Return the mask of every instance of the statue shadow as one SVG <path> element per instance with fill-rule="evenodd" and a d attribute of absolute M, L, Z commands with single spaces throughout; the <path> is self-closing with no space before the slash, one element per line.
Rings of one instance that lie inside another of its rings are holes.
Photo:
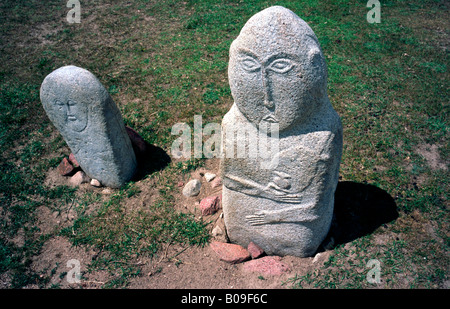
<path fill-rule="evenodd" d="M 136 150 L 135 148 L 135 153 L 137 161 L 137 166 L 135 174 L 132 180 L 134 181 L 138 181 L 143 179 L 147 176 L 155 172 L 162 170 L 170 164 L 171 160 L 170 156 L 161 148 L 157 146 L 145 142 L 145 150 Z"/>
<path fill-rule="evenodd" d="M 335 194 L 335 200 L 333 220 L 331 225 L 330 230 L 319 251 L 332 248 L 372 233 L 379 227 L 384 224 L 397 219 L 399 215 L 395 201 L 387 192 L 375 186 L 356 182 L 345 181 L 338 183 Z"/>
<path fill-rule="evenodd" d="M 170 156 L 161 148 L 157 146 L 153 145 L 149 143 L 136 131 L 129 126 L 125 126 L 126 132 L 130 140 L 137 162 L 137 166 L 136 171 L 134 175 L 131 180 L 134 181 L 138 181 L 143 179 L 147 176 L 157 171 L 163 170 L 167 166 L 170 164 L 171 160 Z"/>

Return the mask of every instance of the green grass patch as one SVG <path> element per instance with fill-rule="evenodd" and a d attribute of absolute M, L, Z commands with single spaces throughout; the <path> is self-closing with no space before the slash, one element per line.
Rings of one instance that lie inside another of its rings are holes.
<path fill-rule="evenodd" d="M 0 5 L 0 146 L 2 150 L 0 165 L 0 274 L 8 278 L 11 287 L 29 286 L 50 287 L 47 274 L 31 271 L 31 258 L 38 255 L 48 239 L 58 236 L 67 238 L 78 247 L 92 247 L 101 253 L 91 264 L 92 270 L 107 269 L 112 278 L 104 287 L 126 286 L 130 279 L 141 275 L 139 267 L 132 263 L 138 258 L 157 256 L 167 244 L 203 245 L 208 242 L 207 224 L 190 214 L 179 213 L 173 209 L 176 176 L 190 172 L 204 165 L 204 159 L 172 163 L 167 168 L 128 185 L 107 197 L 94 193 L 87 193 L 62 185 L 51 188 L 44 185 L 48 170 L 56 167 L 69 150 L 48 120 L 39 101 L 39 88 L 45 76 L 58 67 L 73 64 L 87 69 L 96 75 L 108 90 L 122 112 L 125 123 L 141 134 L 145 140 L 168 152 L 175 137 L 169 132 L 176 122 L 185 122 L 192 126 L 194 115 L 203 115 L 203 124 L 220 121 L 233 102 L 227 80 L 228 48 L 244 24 L 252 15 L 271 5 L 282 5 L 292 10 L 309 24 L 317 35 L 327 61 L 329 98 L 341 117 L 344 129 L 344 147 L 340 175 L 342 180 L 374 185 L 393 196 L 401 217 L 371 234 L 334 248 L 327 262 L 312 272 L 298 275 L 284 283 L 293 287 L 340 288 L 373 288 L 366 280 L 368 259 L 380 259 L 384 287 L 439 288 L 448 277 L 448 171 L 431 166 L 430 161 L 449 166 L 449 77 L 448 32 L 448 3 L 441 1 L 381 1 L 381 24 L 368 24 L 366 1 L 267 1 L 202 0 L 198 1 L 150 1 L 82 3 L 81 24 L 67 24 L 65 18 L 68 10 L 61 1 L 19 1 L 5 0 Z M 77 212 L 77 218 L 68 225 L 42 236 L 37 219 L 37 210 L 44 206 L 57 213 L 65 212 L 70 205 Z M 151 184 L 159 196 L 143 208 L 129 206 L 144 193 L 143 186 Z M 437 145 L 437 151 L 427 158 L 417 152 L 426 145 Z M 384 242 L 378 242 L 379 233 L 393 236 Z"/>

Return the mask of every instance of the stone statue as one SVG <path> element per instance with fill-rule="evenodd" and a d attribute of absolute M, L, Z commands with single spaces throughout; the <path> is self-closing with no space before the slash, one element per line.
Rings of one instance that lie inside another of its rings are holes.
<path fill-rule="evenodd" d="M 137 162 L 119 110 L 107 91 L 96 77 L 87 70 L 74 66 L 65 66 L 54 71 L 45 78 L 41 86 L 40 95 L 43 106 L 49 118 L 61 134 L 85 173 L 90 177 L 99 181 L 102 185 L 114 188 L 120 187 L 130 180 L 135 173 Z"/>
<path fill-rule="evenodd" d="M 326 90 L 327 75 L 325 62 L 318 40 L 310 27 L 290 10 L 280 6 L 274 6 L 261 11 L 249 19 L 231 46 L 228 72 L 231 91 L 235 103 L 222 121 L 222 150 L 221 169 L 223 181 L 223 209 L 225 223 L 230 240 L 245 247 L 251 242 L 261 247 L 267 254 L 305 257 L 313 255 L 328 233 L 333 215 L 334 193 L 337 185 L 342 149 L 342 129 L 340 118 L 331 105 Z M 261 164 L 262 156 L 252 154 L 251 144 L 255 138 L 261 143 L 262 136 L 276 134 L 278 145 L 272 148 L 270 158 L 274 164 L 268 166 Z M 236 138 L 235 132 L 250 127 L 259 132 L 251 138 Z M 244 157 L 229 156 L 235 146 L 246 148 L 248 156 Z"/>

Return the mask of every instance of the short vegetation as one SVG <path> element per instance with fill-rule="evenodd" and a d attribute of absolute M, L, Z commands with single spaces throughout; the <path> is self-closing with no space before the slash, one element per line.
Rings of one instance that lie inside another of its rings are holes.
<path fill-rule="evenodd" d="M 283 284 L 296 288 L 448 288 L 449 242 L 448 192 L 449 184 L 449 2 L 439 0 L 381 1 L 381 23 L 367 23 L 367 1 L 306 0 L 302 1 L 236 1 L 186 0 L 82 1 L 81 24 L 69 24 L 66 19 L 68 9 L 62 1 L 21 1 L 3 0 L 0 4 L 0 210 L 0 288 L 17 288 L 33 286 L 50 288 L 50 270 L 35 271 L 30 265 L 48 241 L 63 237 L 79 248 L 92 248 L 98 252 L 88 271 L 105 270 L 110 276 L 104 287 L 126 287 L 129 279 L 140 275 L 139 259 L 162 256 L 167 245 L 204 246 L 209 242 L 208 222 L 174 208 L 177 177 L 204 164 L 205 159 L 169 163 L 165 168 L 152 172 L 107 196 L 66 186 L 48 186 L 47 176 L 70 151 L 46 116 L 39 99 L 39 87 L 45 76 L 63 65 L 73 64 L 90 70 L 107 88 L 122 112 L 125 123 L 137 131 L 145 140 L 170 154 L 170 147 L 176 136 L 171 135 L 171 127 L 178 122 L 193 123 L 194 115 L 203 115 L 203 124 L 220 121 L 232 103 L 227 77 L 228 49 L 246 20 L 255 13 L 271 5 L 282 5 L 292 10 L 309 24 L 317 35 L 327 61 L 329 99 L 341 117 L 344 130 L 344 145 L 340 181 L 374 186 L 386 192 L 395 202 L 398 218 L 384 223 L 371 232 L 331 247 L 332 252 L 325 264 L 310 273 L 297 275 Z M 38 216 L 47 210 L 50 216 L 66 213 L 69 209 L 76 214 L 75 219 L 53 229 L 43 229 Z M 381 264 L 381 283 L 375 284 L 366 281 L 367 261 L 377 259 Z M 138 199 L 143 187 L 153 187 L 155 197 L 143 207 L 127 207 L 128 201 Z M 60 272 L 56 264 L 53 272 Z"/>

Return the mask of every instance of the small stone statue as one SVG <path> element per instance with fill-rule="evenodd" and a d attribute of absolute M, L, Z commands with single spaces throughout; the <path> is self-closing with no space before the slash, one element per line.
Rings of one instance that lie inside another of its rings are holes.
<path fill-rule="evenodd" d="M 74 66 L 65 66 L 54 71 L 45 78 L 40 88 L 40 97 L 44 108 L 49 118 L 61 134 L 70 148 L 83 171 L 91 178 L 96 179 L 103 185 L 114 188 L 121 187 L 133 177 L 137 164 L 136 158 L 130 141 L 126 131 L 120 111 L 106 90 L 97 78 L 87 70 Z"/>
<path fill-rule="evenodd" d="M 249 19 L 231 46 L 228 73 L 231 92 L 235 102 L 222 121 L 222 150 L 221 169 L 223 181 L 223 207 L 225 223 L 230 240 L 245 247 L 252 241 L 270 255 L 290 255 L 304 257 L 313 255 L 328 233 L 333 215 L 334 195 L 337 184 L 342 150 L 342 128 L 340 119 L 330 103 L 326 90 L 327 75 L 325 62 L 318 40 L 310 27 L 290 10 L 280 6 L 274 6 L 260 12 Z M 250 127 L 259 133 L 252 136 L 258 141 L 272 134 L 278 135 L 277 147 L 273 147 L 270 158 L 274 164 L 261 164 L 264 157 L 251 153 L 256 149 L 250 145 L 255 140 L 236 137 L 234 132 Z M 246 148 L 248 156 L 228 156 L 234 146 Z"/>

